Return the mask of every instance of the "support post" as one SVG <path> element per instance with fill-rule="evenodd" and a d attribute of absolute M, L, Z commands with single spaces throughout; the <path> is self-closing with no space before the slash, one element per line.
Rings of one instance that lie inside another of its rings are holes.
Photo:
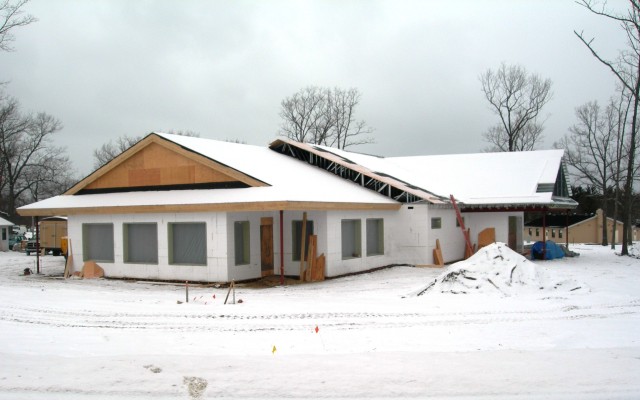
<path fill-rule="evenodd" d="M 284 267 L 283 234 L 283 210 L 279 210 L 280 222 L 279 230 L 280 236 L 280 284 L 284 286 Z"/>
<path fill-rule="evenodd" d="M 565 244 L 567 249 L 569 249 L 569 211 L 567 208 L 565 216 Z"/>
<path fill-rule="evenodd" d="M 40 275 L 40 244 L 39 223 L 39 219 L 36 215 L 35 219 L 36 235 L 36 273 Z"/>
<path fill-rule="evenodd" d="M 542 259 L 545 260 L 546 258 L 546 210 L 547 209 L 543 210 L 543 219 L 542 217 L 543 225 L 543 241 L 542 252 Z"/>
<path fill-rule="evenodd" d="M 301 230 L 301 239 L 300 262 L 300 270 L 299 277 L 300 281 L 303 281 L 304 267 L 305 259 L 306 251 L 305 253 L 306 245 L 306 233 L 307 213 L 303 211 L 303 218 Z"/>

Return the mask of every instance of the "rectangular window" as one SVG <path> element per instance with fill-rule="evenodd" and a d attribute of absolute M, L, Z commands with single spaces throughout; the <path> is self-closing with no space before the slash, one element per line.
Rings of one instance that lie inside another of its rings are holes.
<path fill-rule="evenodd" d="M 158 248 L 157 227 L 157 223 L 125 223 L 123 226 L 123 236 L 124 258 L 124 263 L 133 263 L 158 264 Z"/>
<path fill-rule="evenodd" d="M 532 234 L 532 228 L 529 228 L 528 233 L 529 231 L 529 236 L 533 235 Z"/>
<path fill-rule="evenodd" d="M 560 229 L 558 231 L 558 236 L 559 238 L 563 238 L 563 231 L 564 230 Z"/>
<path fill-rule="evenodd" d="M 554 238 L 555 238 L 556 234 L 555 236 L 555 229 L 552 229 L 551 232 L 551 237 Z"/>
<path fill-rule="evenodd" d="M 539 237 L 540 235 L 539 227 L 538 229 L 537 227 L 535 232 L 537 233 L 535 233 L 536 237 Z"/>
<path fill-rule="evenodd" d="M 2 228 L 2 240 L 7 240 L 7 229 L 9 228 Z"/>
<path fill-rule="evenodd" d="M 380 255 L 384 254 L 384 224 L 383 219 L 366 219 L 366 240 L 367 256 Z"/>
<path fill-rule="evenodd" d="M 234 224 L 234 243 L 235 261 L 235 265 L 244 265 L 250 263 L 250 226 L 249 221 L 235 221 Z"/>
<path fill-rule="evenodd" d="M 83 249 L 83 260 L 85 261 L 92 260 L 98 262 L 114 262 L 114 228 L 112 223 L 88 223 L 82 225 Z"/>
<path fill-rule="evenodd" d="M 302 220 L 293 220 L 292 223 L 292 261 L 300 261 L 300 256 L 302 240 Z M 307 261 L 308 251 L 308 237 L 314 234 L 314 224 L 312 220 L 307 220 L 306 223 L 305 234 L 306 238 L 305 243 L 304 260 Z"/>
<path fill-rule="evenodd" d="M 206 223 L 201 222 L 195 223 L 168 223 L 169 264 L 176 265 L 207 265 L 206 246 Z"/>
<path fill-rule="evenodd" d="M 441 218 L 439 217 L 433 217 L 435 218 L 431 218 L 431 229 L 441 229 L 441 223 L 442 225 Z"/>
<path fill-rule="evenodd" d="M 341 223 L 342 249 L 342 259 L 358 258 L 361 257 L 361 220 L 342 220 Z"/>

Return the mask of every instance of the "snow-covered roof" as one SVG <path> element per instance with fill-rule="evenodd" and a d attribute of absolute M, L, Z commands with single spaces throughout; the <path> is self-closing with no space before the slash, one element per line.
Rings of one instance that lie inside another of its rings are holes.
<path fill-rule="evenodd" d="M 556 201 L 551 192 L 538 190 L 540 185 L 553 186 L 560 170 L 563 150 L 555 150 L 509 153 L 484 153 L 474 154 L 384 158 L 284 140 L 274 142 L 285 143 L 315 152 L 316 156 L 333 155 L 342 168 L 355 171 L 358 179 L 347 179 L 336 170 L 332 171 L 281 153 L 272 148 L 161 133 L 155 133 L 147 137 L 169 142 L 178 149 L 184 149 L 221 165 L 240 176 L 248 177 L 253 184 L 241 188 L 164 190 L 160 187 L 145 191 L 114 191 L 106 193 L 78 194 L 74 191 L 19 208 L 21 215 L 66 215 L 77 213 L 227 210 L 320 209 L 334 208 L 347 209 L 377 208 L 382 209 L 398 208 L 402 202 L 425 201 L 435 204 L 446 203 L 450 194 L 467 206 L 551 205 Z M 79 183 L 77 188 L 105 171 L 104 166 Z M 382 189 L 365 186 L 365 176 L 375 181 Z M 129 155 L 125 152 L 117 159 L 126 159 Z"/>
<path fill-rule="evenodd" d="M 451 195 L 468 205 L 527 204 L 549 204 L 553 202 L 552 192 L 538 192 L 538 187 L 546 185 L 554 186 L 561 164 L 563 150 L 543 150 L 537 151 L 465 154 L 406 157 L 394 157 L 386 160 L 406 171 L 406 175 L 401 175 L 402 179 L 407 179 L 419 186 L 426 186 L 433 192 L 443 195 Z"/>
<path fill-rule="evenodd" d="M 229 189 L 212 189 L 133 191 L 117 193 L 107 193 L 57 196 L 19 208 L 20 213 L 24 215 L 33 215 L 37 212 L 46 211 L 46 215 L 64 215 L 81 212 L 103 212 L 107 208 L 113 211 L 125 212 L 142 208 L 149 212 L 178 208 L 184 211 L 218 210 L 235 208 L 245 210 L 276 209 L 280 207 L 287 209 L 297 208 L 306 209 L 329 207 L 337 207 L 346 209 L 379 208 L 398 208 L 400 203 L 339 178 L 328 172 L 300 162 L 290 157 L 283 156 L 265 147 L 219 141 L 194 137 L 157 133 L 156 135 L 265 183 L 265 186 Z"/>
<path fill-rule="evenodd" d="M 15 224 L 5 219 L 0 217 L 0 226 L 14 226 Z"/>
<path fill-rule="evenodd" d="M 549 150 L 514 152 L 462 154 L 401 157 L 380 157 L 314 145 L 313 148 L 338 156 L 346 161 L 343 165 L 355 164 L 375 174 L 382 174 L 393 178 L 401 185 L 411 185 L 441 198 L 447 198 L 451 195 L 467 206 L 534 206 L 541 205 L 573 208 L 576 204 L 571 198 L 555 198 L 552 191 L 562 165 L 563 150 Z M 295 142 L 287 141 L 287 143 L 296 146 Z M 301 148 L 309 147 L 302 144 Z"/>

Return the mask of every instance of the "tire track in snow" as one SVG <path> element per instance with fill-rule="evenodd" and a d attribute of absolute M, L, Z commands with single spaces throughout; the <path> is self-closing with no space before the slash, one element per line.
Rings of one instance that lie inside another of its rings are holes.
<path fill-rule="evenodd" d="M 378 328 L 402 328 L 434 326 L 500 323 L 513 323 L 555 320 L 570 320 L 594 318 L 607 318 L 640 313 L 640 304 L 633 302 L 626 304 L 590 306 L 586 307 L 568 306 L 553 310 L 505 311 L 469 313 L 399 313 L 343 312 L 278 314 L 251 314 L 247 315 L 223 314 L 135 313 L 118 313 L 96 312 L 89 310 L 63 310 L 0 306 L 0 321 L 15 323 L 71 328 L 130 329 L 139 330 L 146 329 L 180 331 L 228 331 L 232 332 L 255 331 L 281 331 L 305 329 L 314 324 L 321 324 L 325 327 L 343 330 L 358 329 L 370 326 Z"/>

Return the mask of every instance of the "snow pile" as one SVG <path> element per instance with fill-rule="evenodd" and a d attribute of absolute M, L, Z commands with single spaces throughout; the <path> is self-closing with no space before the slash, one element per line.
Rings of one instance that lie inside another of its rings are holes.
<path fill-rule="evenodd" d="M 481 249 L 469 259 L 451 265 L 447 272 L 443 273 L 425 288 L 417 292 L 418 296 L 428 292 L 461 294 L 474 293 L 496 293 L 509 296 L 540 291 L 546 289 L 556 290 L 562 287 L 571 290 L 577 290 L 584 287 L 576 283 L 567 281 L 549 285 L 545 276 L 534 263 L 509 248 L 503 243 L 495 243 Z"/>

